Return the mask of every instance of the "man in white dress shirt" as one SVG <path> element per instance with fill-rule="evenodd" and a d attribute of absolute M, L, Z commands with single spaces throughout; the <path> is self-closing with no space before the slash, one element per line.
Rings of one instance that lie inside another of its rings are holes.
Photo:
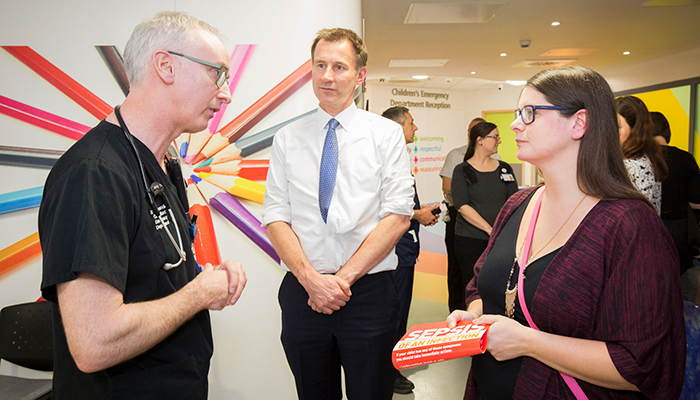
<path fill-rule="evenodd" d="M 270 239 L 281 259 L 283 268 L 288 271 L 280 287 L 279 300 L 282 311 L 282 341 L 300 399 L 341 399 L 341 364 L 345 375 L 347 398 L 352 399 L 392 399 L 395 373 L 391 363 L 391 350 L 396 341 L 397 297 L 390 272 L 396 268 L 397 260 L 394 250 L 397 241 L 408 228 L 413 206 L 413 181 L 401 126 L 392 121 L 356 108 L 353 99 L 354 87 L 363 83 L 366 73 L 367 52 L 362 40 L 351 30 L 336 28 L 321 30 L 312 45 L 312 87 L 320 105 L 316 113 L 293 123 L 278 132 L 273 143 L 262 215 Z"/>

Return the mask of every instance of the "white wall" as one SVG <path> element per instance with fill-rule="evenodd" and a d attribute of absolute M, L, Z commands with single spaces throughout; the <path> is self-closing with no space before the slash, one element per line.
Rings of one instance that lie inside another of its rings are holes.
<path fill-rule="evenodd" d="M 166 1 L 162 0 L 74 1 L 3 0 L 0 15 L 0 45 L 28 45 L 109 104 L 118 105 L 124 97 L 96 50 L 94 45 L 116 45 L 122 50 L 134 26 L 143 19 L 161 10 L 186 11 L 220 29 L 228 38 L 227 48 L 231 51 L 237 44 L 258 44 L 221 123 L 227 123 L 309 58 L 311 42 L 319 28 L 341 26 L 361 32 L 361 0 L 301 0 L 290 2 L 275 0 L 238 1 L 202 0 Z M 296 399 L 293 381 L 279 339 L 281 329 L 277 290 L 283 274 L 277 265 L 234 227 L 213 211 L 214 222 L 222 257 L 242 261 L 249 280 L 243 296 L 237 305 L 220 312 L 212 312 L 215 348 L 210 375 L 210 399 Z M 89 126 L 99 121 L 3 50 L 0 50 L 0 94 L 10 98 Z M 32 301 L 40 296 L 41 264 L 40 257 L 0 276 L 0 306 Z M 73 141 L 0 114 L 0 144 L 66 150 Z M 0 248 L 4 248 L 37 231 L 37 209 L 0 215 L 0 222 L 5 228 L 0 231 Z M 317 103 L 308 84 L 252 130 L 252 134 L 314 108 Z M 43 185 L 48 170 L 0 166 L 2 193 Z M 25 375 L 25 371 L 4 362 L 0 365 L 0 373 Z M 246 201 L 245 206 L 259 218 L 261 206 Z M 254 158 L 267 158 L 268 153 L 260 152 Z"/>

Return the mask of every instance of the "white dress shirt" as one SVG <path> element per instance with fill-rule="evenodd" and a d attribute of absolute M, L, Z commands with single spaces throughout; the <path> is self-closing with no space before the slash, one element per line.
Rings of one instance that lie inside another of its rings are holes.
<path fill-rule="evenodd" d="M 276 133 L 271 152 L 262 212 L 263 227 L 275 221 L 288 222 L 299 239 L 304 253 L 311 265 L 319 272 L 331 274 L 337 272 L 353 255 L 382 218 L 391 213 L 411 216 L 413 211 L 413 179 L 410 173 L 410 163 L 401 126 L 389 119 L 358 109 L 353 104 L 334 118 L 340 123 L 336 131 L 339 151 L 337 176 L 326 223 L 322 219 L 318 202 L 320 162 L 329 121 L 332 117 L 320 108 L 313 114 L 286 126 Z M 393 251 L 368 273 L 373 273 L 396 269 L 397 257 Z M 283 270 L 289 269 L 282 263 Z"/>

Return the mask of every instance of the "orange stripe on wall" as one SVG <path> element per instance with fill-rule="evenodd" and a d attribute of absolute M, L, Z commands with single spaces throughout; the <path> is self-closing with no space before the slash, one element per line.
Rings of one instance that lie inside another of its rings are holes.
<path fill-rule="evenodd" d="M 424 251 L 420 251 L 416 264 L 415 269 L 416 272 L 420 272 L 444 276 L 447 276 L 447 255 L 440 254 Z"/>

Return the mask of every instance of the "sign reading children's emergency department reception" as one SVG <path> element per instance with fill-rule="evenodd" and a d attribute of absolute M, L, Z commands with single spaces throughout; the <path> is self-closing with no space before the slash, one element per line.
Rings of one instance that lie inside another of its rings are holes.
<path fill-rule="evenodd" d="M 435 204 L 443 200 L 441 181 L 439 174 L 447 154 L 452 149 L 466 144 L 466 125 L 464 111 L 464 93 L 448 90 L 396 87 L 389 86 L 373 85 L 370 92 L 370 111 L 375 113 L 380 114 L 389 107 L 400 106 L 408 108 L 418 128 L 414 143 L 409 145 L 411 164 L 411 172 L 415 175 L 417 188 L 422 205 Z"/>

